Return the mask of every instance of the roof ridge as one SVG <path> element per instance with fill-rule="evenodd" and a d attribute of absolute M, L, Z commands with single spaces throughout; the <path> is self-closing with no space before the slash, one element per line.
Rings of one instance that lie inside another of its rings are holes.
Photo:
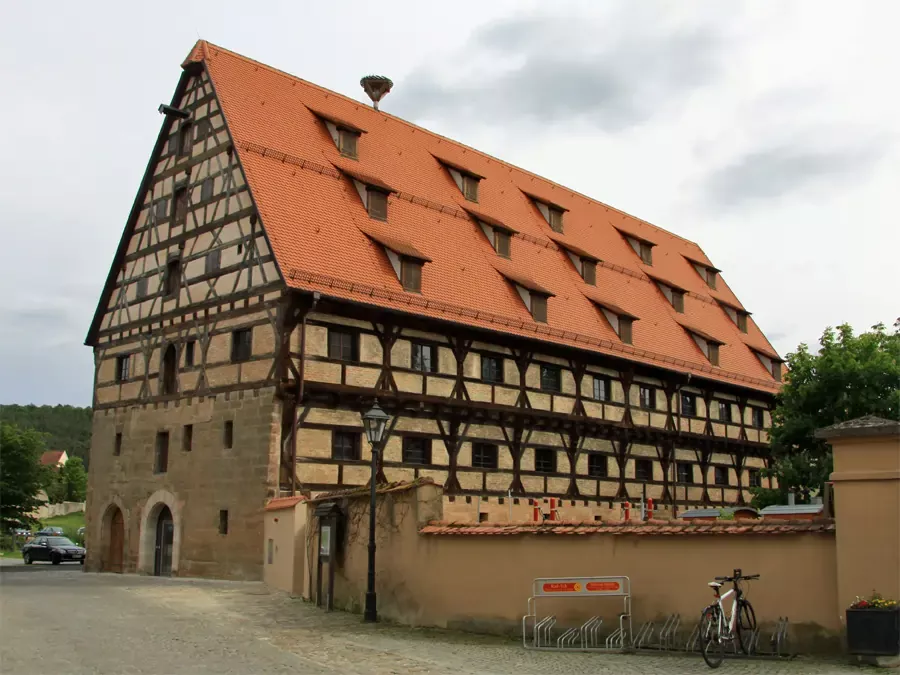
<path fill-rule="evenodd" d="M 316 89 L 341 98 L 356 105 L 362 104 L 366 109 L 412 127 L 439 139 L 473 152 L 488 159 L 532 177 L 546 182 L 555 187 L 581 197 L 597 205 L 611 210 L 694 246 L 709 259 L 697 242 L 693 241 L 616 207 L 573 189 L 546 177 L 492 155 L 454 139 L 438 133 L 398 116 L 380 109 L 371 108 L 364 102 L 312 82 L 257 60 L 204 40 L 198 40 L 204 59 L 209 59 L 209 48 L 217 49 L 243 61 L 259 66 L 279 75 L 301 82 Z"/>

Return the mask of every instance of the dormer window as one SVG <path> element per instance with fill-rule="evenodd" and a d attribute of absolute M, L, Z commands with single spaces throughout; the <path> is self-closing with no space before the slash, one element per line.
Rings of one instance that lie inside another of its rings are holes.
<path fill-rule="evenodd" d="M 401 260 L 401 273 L 400 280 L 404 290 L 412 292 L 421 293 L 421 287 L 423 261 L 411 258 L 403 257 Z"/>
<path fill-rule="evenodd" d="M 745 312 L 740 312 L 736 314 L 736 322 L 739 329 L 742 333 L 748 333 L 748 314 Z"/>
<path fill-rule="evenodd" d="M 596 269 L 598 258 L 590 253 L 572 244 L 564 238 L 550 235 L 550 238 L 560 247 L 563 252 L 567 254 L 572 263 L 584 281 L 591 286 L 596 285 Z"/>
<path fill-rule="evenodd" d="M 553 231 L 562 234 L 564 230 L 564 213 L 568 210 L 557 204 L 552 203 L 536 195 L 525 193 L 533 202 Z"/>
<path fill-rule="evenodd" d="M 660 291 L 666 298 L 673 307 L 677 313 L 685 313 L 685 300 L 686 290 L 675 285 L 666 279 L 658 276 L 649 272 L 645 272 L 650 279 L 655 282 Z"/>
<path fill-rule="evenodd" d="M 542 287 L 530 279 L 519 274 L 518 272 L 514 273 L 498 267 L 496 271 L 512 283 L 535 322 L 546 323 L 548 319 L 548 298 L 554 296 L 552 292 Z"/>
<path fill-rule="evenodd" d="M 511 237 L 509 232 L 498 229 L 493 229 L 494 241 L 494 247 L 499 256 L 510 258 L 511 254 Z"/>
<path fill-rule="evenodd" d="M 694 268 L 697 273 L 704 281 L 710 289 L 716 289 L 718 273 L 722 271 L 702 261 L 685 256 L 688 261 Z"/>
<path fill-rule="evenodd" d="M 511 237 L 516 231 L 495 219 L 466 207 L 462 208 L 471 216 L 481 229 L 498 255 L 505 258 L 511 258 Z"/>
<path fill-rule="evenodd" d="M 652 250 L 656 245 L 655 243 L 645 239 L 643 239 L 623 230 L 619 230 L 620 233 L 645 265 L 652 265 Z"/>
<path fill-rule="evenodd" d="M 709 361 L 712 366 L 719 366 L 719 348 L 724 342 L 695 327 L 687 325 L 680 318 L 679 321 L 682 326 L 691 337 Z"/>
<path fill-rule="evenodd" d="M 552 230 L 559 233 L 563 233 L 563 211 L 554 207 L 549 207 L 549 213 L 548 222 Z"/>
<path fill-rule="evenodd" d="M 358 141 L 361 135 L 366 131 L 346 121 L 332 115 L 310 109 L 324 124 L 336 147 L 341 155 L 353 159 L 357 159 L 358 155 Z"/>
<path fill-rule="evenodd" d="M 596 285 L 596 261 L 591 259 L 581 258 L 582 273 L 582 277 L 587 284 Z"/>
<path fill-rule="evenodd" d="M 781 381 L 782 373 L 782 361 L 777 355 L 770 353 L 764 353 L 755 349 L 753 350 L 756 356 L 772 377 L 777 381 Z"/>
<path fill-rule="evenodd" d="M 732 304 L 719 298 L 716 298 L 721 307 L 741 332 L 746 334 L 748 331 L 748 317 L 750 313 L 736 305 L 732 305 Z"/>
<path fill-rule="evenodd" d="M 473 176 L 469 175 L 462 175 L 462 189 L 464 196 L 468 201 L 477 202 L 478 200 L 478 188 L 479 180 Z"/>
<path fill-rule="evenodd" d="M 672 299 L 671 301 L 674 309 L 679 313 L 684 313 L 684 300 L 685 296 L 684 292 L 673 290 L 672 293 Z"/>
<path fill-rule="evenodd" d="M 548 297 L 544 295 L 540 295 L 536 293 L 531 293 L 531 311 L 534 321 L 543 323 L 547 323 L 547 303 Z"/>
<path fill-rule="evenodd" d="M 358 156 L 357 152 L 358 140 L 360 136 L 359 132 L 344 128 L 337 128 L 337 145 L 338 149 L 342 155 L 351 158 L 356 159 Z"/>
<path fill-rule="evenodd" d="M 467 201 L 478 203 L 478 192 L 479 182 L 485 178 L 453 161 L 438 156 L 433 154 L 432 156 L 446 169 Z"/>
<path fill-rule="evenodd" d="M 387 220 L 387 193 L 377 188 L 368 187 L 366 193 L 366 205 L 369 217 L 382 220 Z"/>
<path fill-rule="evenodd" d="M 584 295 L 596 305 L 614 331 L 623 343 L 628 344 L 633 344 L 633 322 L 639 318 L 629 312 L 597 296 L 595 290 L 591 288 L 590 292 L 584 290 Z"/>
<path fill-rule="evenodd" d="M 420 252 L 411 244 L 391 236 L 384 235 L 379 232 L 360 228 L 369 238 L 382 247 L 403 289 L 409 292 L 421 293 L 423 264 L 432 260 Z"/>
<path fill-rule="evenodd" d="M 376 178 L 342 166 L 335 165 L 341 172 L 351 179 L 365 207 L 370 218 L 381 220 L 387 220 L 388 210 L 388 194 L 397 191 Z"/>

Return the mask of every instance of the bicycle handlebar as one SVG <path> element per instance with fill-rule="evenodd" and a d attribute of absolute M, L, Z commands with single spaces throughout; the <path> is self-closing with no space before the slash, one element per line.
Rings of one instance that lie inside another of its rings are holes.
<path fill-rule="evenodd" d="M 760 578 L 760 574 L 748 575 L 743 575 L 741 569 L 735 569 L 732 576 L 715 577 L 715 581 L 729 582 L 733 582 L 743 580 L 756 580 Z"/>

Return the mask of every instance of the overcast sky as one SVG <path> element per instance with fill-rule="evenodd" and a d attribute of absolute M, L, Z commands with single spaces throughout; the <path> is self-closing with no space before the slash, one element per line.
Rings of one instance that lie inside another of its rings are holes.
<path fill-rule="evenodd" d="M 3 129 L 0 173 L 0 403 L 91 404 L 92 354 L 82 343 L 162 119 L 155 108 L 169 101 L 180 74 L 180 64 L 198 36 L 363 101 L 358 78 L 371 72 L 390 76 L 396 84 L 381 108 L 518 165 L 698 242 L 783 356 L 803 341 L 814 345 L 825 326 L 849 322 L 860 332 L 880 321 L 892 325 L 900 313 L 898 190 L 900 183 L 900 99 L 898 85 L 900 1 L 844 2 L 627 1 L 565 2 L 457 0 L 449 3 L 406 1 L 252 2 L 238 1 L 51 2 L 5 3 L 0 22 L 0 123 Z"/>

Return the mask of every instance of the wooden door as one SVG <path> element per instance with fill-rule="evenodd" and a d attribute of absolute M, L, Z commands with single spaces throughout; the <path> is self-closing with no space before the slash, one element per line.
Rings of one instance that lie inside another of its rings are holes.
<path fill-rule="evenodd" d="M 154 572 L 155 576 L 171 576 L 172 568 L 172 557 L 174 526 L 172 515 L 168 507 L 164 506 L 159 515 L 157 523 L 156 542 Z"/>
<path fill-rule="evenodd" d="M 116 509 L 110 521 L 109 552 L 109 571 L 119 573 L 123 573 L 124 543 L 124 520 L 123 515 L 120 509 Z"/>

